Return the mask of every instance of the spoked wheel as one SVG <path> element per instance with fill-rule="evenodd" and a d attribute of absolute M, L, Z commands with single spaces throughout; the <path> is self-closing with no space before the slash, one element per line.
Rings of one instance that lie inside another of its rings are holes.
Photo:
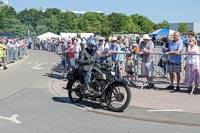
<path fill-rule="evenodd" d="M 130 89 L 127 85 L 118 83 L 114 84 L 113 84 L 110 89 L 109 89 L 107 94 L 106 96 L 106 100 L 107 106 L 108 106 L 110 110 L 117 112 L 121 112 L 128 107 L 129 104 L 131 99 L 131 93 Z"/>
<path fill-rule="evenodd" d="M 81 102 L 83 98 L 80 87 L 81 87 L 80 84 L 80 82 L 78 81 L 69 81 L 67 85 L 68 94 L 69 98 L 72 103 L 77 103 Z"/>

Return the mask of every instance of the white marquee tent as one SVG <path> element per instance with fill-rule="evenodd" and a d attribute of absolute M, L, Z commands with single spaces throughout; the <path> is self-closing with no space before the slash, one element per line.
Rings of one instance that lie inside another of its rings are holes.
<path fill-rule="evenodd" d="M 44 40 L 52 38 L 59 38 L 60 40 L 60 36 L 51 32 L 46 32 L 48 33 L 45 33 L 36 37 L 39 38 L 37 39 Z"/>
<path fill-rule="evenodd" d="M 70 38 L 68 37 L 72 38 L 78 35 L 76 34 L 78 33 L 62 33 L 64 32 L 60 33 L 61 38 Z M 94 33 L 80 33 L 81 35 L 81 37 L 83 37 L 87 38 L 91 36 L 92 35 L 94 35 Z"/>

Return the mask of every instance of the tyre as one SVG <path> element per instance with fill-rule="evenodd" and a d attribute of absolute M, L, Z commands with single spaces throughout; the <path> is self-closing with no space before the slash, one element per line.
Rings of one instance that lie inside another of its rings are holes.
<path fill-rule="evenodd" d="M 121 112 L 127 108 L 130 102 L 131 98 L 131 93 L 130 89 L 126 84 L 120 83 L 115 83 L 112 85 L 111 86 L 106 94 L 106 103 L 109 109 L 116 112 Z"/>
<path fill-rule="evenodd" d="M 80 85 L 81 87 L 80 82 L 76 81 L 69 81 L 66 88 L 67 88 L 68 92 L 68 94 L 69 98 L 72 103 L 78 103 L 82 101 L 83 97 L 82 93 L 81 92 Z"/>

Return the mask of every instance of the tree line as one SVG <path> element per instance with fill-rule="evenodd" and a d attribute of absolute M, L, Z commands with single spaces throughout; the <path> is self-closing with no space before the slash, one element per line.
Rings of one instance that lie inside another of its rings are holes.
<path fill-rule="evenodd" d="M 58 34 L 61 32 L 89 32 L 96 33 L 101 35 L 106 36 L 117 33 L 118 34 L 138 33 L 139 34 L 150 33 L 160 28 L 169 28 L 169 22 L 165 20 L 162 22 L 157 24 L 153 22 L 149 19 L 143 15 L 135 14 L 128 16 L 124 14 L 120 13 L 113 13 L 106 15 L 103 13 L 88 12 L 82 15 L 78 15 L 72 12 L 62 12 L 61 10 L 54 8 L 49 8 L 44 11 L 36 9 L 26 9 L 18 13 L 16 11 L 13 7 L 9 6 L 4 6 L 0 8 L 0 32 L 10 32 L 20 36 L 26 37 L 29 29 L 31 37 L 33 37 L 49 31 Z M 181 28 L 182 32 L 185 32 L 185 30 L 189 30 L 185 26 L 185 24 L 182 24 L 184 29 Z"/>

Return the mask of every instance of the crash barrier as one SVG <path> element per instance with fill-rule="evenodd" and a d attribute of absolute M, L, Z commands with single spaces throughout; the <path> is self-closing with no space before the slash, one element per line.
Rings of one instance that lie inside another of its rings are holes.
<path fill-rule="evenodd" d="M 54 52 L 58 54 L 62 54 L 63 48 L 62 44 L 60 43 L 61 44 L 56 44 L 50 43 L 42 42 L 40 43 L 33 43 L 33 46 L 32 44 L 31 49 L 38 50 L 45 50 L 50 52 Z"/>
<path fill-rule="evenodd" d="M 6 56 L 6 60 L 8 64 L 11 63 L 13 63 L 18 60 L 24 58 L 27 54 L 27 47 L 25 46 L 21 46 L 17 48 L 15 48 L 7 47 Z"/>

